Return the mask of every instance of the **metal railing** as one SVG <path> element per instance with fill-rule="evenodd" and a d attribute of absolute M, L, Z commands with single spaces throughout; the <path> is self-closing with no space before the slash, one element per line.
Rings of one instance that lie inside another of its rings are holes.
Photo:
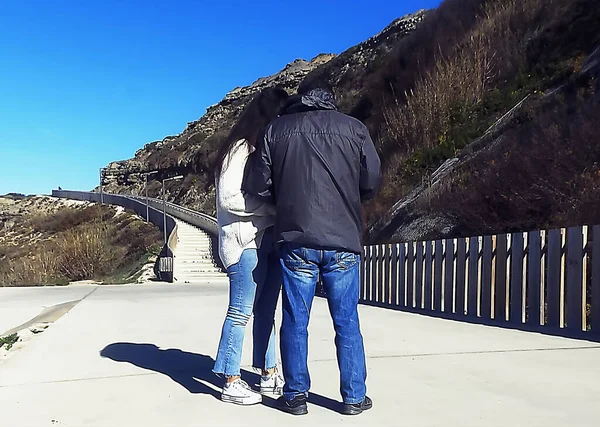
<path fill-rule="evenodd" d="M 183 221 L 193 225 L 207 232 L 212 236 L 217 237 L 218 235 L 218 224 L 216 218 L 210 216 L 166 201 L 166 212 L 170 215 Z M 149 205 L 158 210 L 162 211 L 163 207 L 163 203 L 161 199 L 149 198 Z M 133 196 L 127 196 L 127 197 L 137 200 L 145 204 L 146 198 L 142 196 Z"/>
<path fill-rule="evenodd" d="M 166 202 L 166 213 L 171 216 L 199 228 L 210 235 L 211 245 L 211 252 L 214 264 L 219 268 L 224 269 L 218 253 L 218 235 L 219 233 L 217 219 L 209 215 L 189 209 L 173 203 Z M 162 211 L 163 207 L 163 200 L 149 197 L 148 204 L 158 210 Z M 142 196 L 126 196 L 146 204 L 146 198 Z"/>
<path fill-rule="evenodd" d="M 366 246 L 363 261 L 360 298 L 362 303 L 464 320 L 547 332 L 552 331 L 571 336 L 600 337 L 600 226 L 590 227 L 585 226 L 547 231 L 537 231 L 490 236 Z"/>

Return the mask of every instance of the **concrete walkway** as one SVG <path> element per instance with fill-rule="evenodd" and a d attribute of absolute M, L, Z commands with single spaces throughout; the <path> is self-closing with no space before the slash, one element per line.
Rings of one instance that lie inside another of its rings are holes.
<path fill-rule="evenodd" d="M 310 367 L 314 382 L 308 417 L 294 417 L 273 410 L 271 400 L 254 407 L 229 406 L 218 401 L 218 380 L 210 373 L 227 302 L 227 288 L 221 284 L 203 286 L 153 284 L 128 286 L 27 289 L 0 288 L 0 329 L 8 330 L 34 316 L 41 307 L 81 299 L 76 306 L 0 364 L 0 410 L 2 426 L 266 426 L 325 425 L 501 427 L 597 426 L 600 394 L 600 345 L 586 342 L 459 323 L 361 306 L 361 317 L 368 355 L 368 386 L 375 408 L 357 417 L 344 417 L 335 412 L 339 398 L 332 325 L 324 301 L 316 300 L 310 330 Z M 243 362 L 248 367 L 251 343 L 247 338 Z M 246 367 L 246 379 L 256 383 L 257 377 Z"/>

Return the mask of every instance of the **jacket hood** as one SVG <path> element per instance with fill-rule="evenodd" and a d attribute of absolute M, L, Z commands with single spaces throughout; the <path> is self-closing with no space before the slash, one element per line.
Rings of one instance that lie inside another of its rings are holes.
<path fill-rule="evenodd" d="M 321 89 L 314 89 L 303 95 L 292 96 L 285 107 L 283 109 L 283 114 L 289 114 L 317 110 L 337 110 L 337 106 L 335 104 L 334 96 L 331 92 Z"/>

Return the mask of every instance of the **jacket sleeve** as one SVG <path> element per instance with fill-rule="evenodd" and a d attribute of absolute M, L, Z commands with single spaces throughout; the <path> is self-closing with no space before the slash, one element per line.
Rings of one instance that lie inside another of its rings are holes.
<path fill-rule="evenodd" d="M 378 191 L 381 183 L 381 167 L 380 160 L 372 140 L 367 130 L 365 128 L 366 135 L 361 149 L 360 182 L 359 186 L 361 199 L 363 202 L 374 198 Z"/>
<path fill-rule="evenodd" d="M 258 147 L 256 152 L 251 155 L 247 163 L 244 176 L 244 180 L 242 186 L 242 190 L 258 198 L 261 202 L 273 205 L 275 204 L 275 200 L 273 192 L 272 171 L 272 166 L 270 148 L 268 143 L 267 132 Z"/>

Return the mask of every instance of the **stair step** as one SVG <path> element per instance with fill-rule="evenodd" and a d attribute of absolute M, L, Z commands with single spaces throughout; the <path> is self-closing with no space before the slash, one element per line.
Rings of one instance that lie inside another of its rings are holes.
<path fill-rule="evenodd" d="M 226 272 L 219 268 L 215 262 L 214 256 L 215 252 L 215 241 L 214 237 L 200 229 L 184 222 L 180 220 L 176 220 L 178 227 L 178 241 L 176 249 L 174 251 L 174 273 L 176 281 L 180 283 L 211 281 L 226 282 L 228 279 Z"/>
<path fill-rule="evenodd" d="M 206 270 L 202 271 L 202 270 L 197 271 L 189 270 L 175 270 L 175 275 L 179 274 L 180 276 L 185 277 L 195 276 L 214 275 L 224 275 L 226 274 L 216 269 L 214 270 Z"/>
<path fill-rule="evenodd" d="M 205 255 L 199 254 L 175 254 L 175 259 L 182 260 L 206 261 L 211 261 L 213 260 L 212 256 Z"/>
<path fill-rule="evenodd" d="M 176 271 L 175 273 L 175 277 L 182 277 L 180 278 L 189 277 L 193 277 L 197 278 L 206 277 L 227 277 L 227 274 L 223 273 L 214 272 L 210 273 L 194 273 L 186 274 L 179 272 L 179 274 L 178 275 Z"/>
<path fill-rule="evenodd" d="M 180 272 L 181 271 L 221 271 L 221 269 L 213 264 L 208 265 L 196 264 L 188 263 L 186 264 L 175 264 L 174 267 L 175 268 L 179 267 Z"/>
<path fill-rule="evenodd" d="M 175 252 L 184 252 L 203 251 L 208 252 L 212 250 L 213 249 L 209 246 L 184 246 L 178 245 L 175 250 Z"/>
<path fill-rule="evenodd" d="M 175 262 L 176 266 L 177 264 L 184 265 L 191 265 L 189 264 L 198 265 L 214 265 L 214 263 L 210 260 L 195 260 L 191 259 L 193 260 L 180 260 L 177 262 Z"/>

